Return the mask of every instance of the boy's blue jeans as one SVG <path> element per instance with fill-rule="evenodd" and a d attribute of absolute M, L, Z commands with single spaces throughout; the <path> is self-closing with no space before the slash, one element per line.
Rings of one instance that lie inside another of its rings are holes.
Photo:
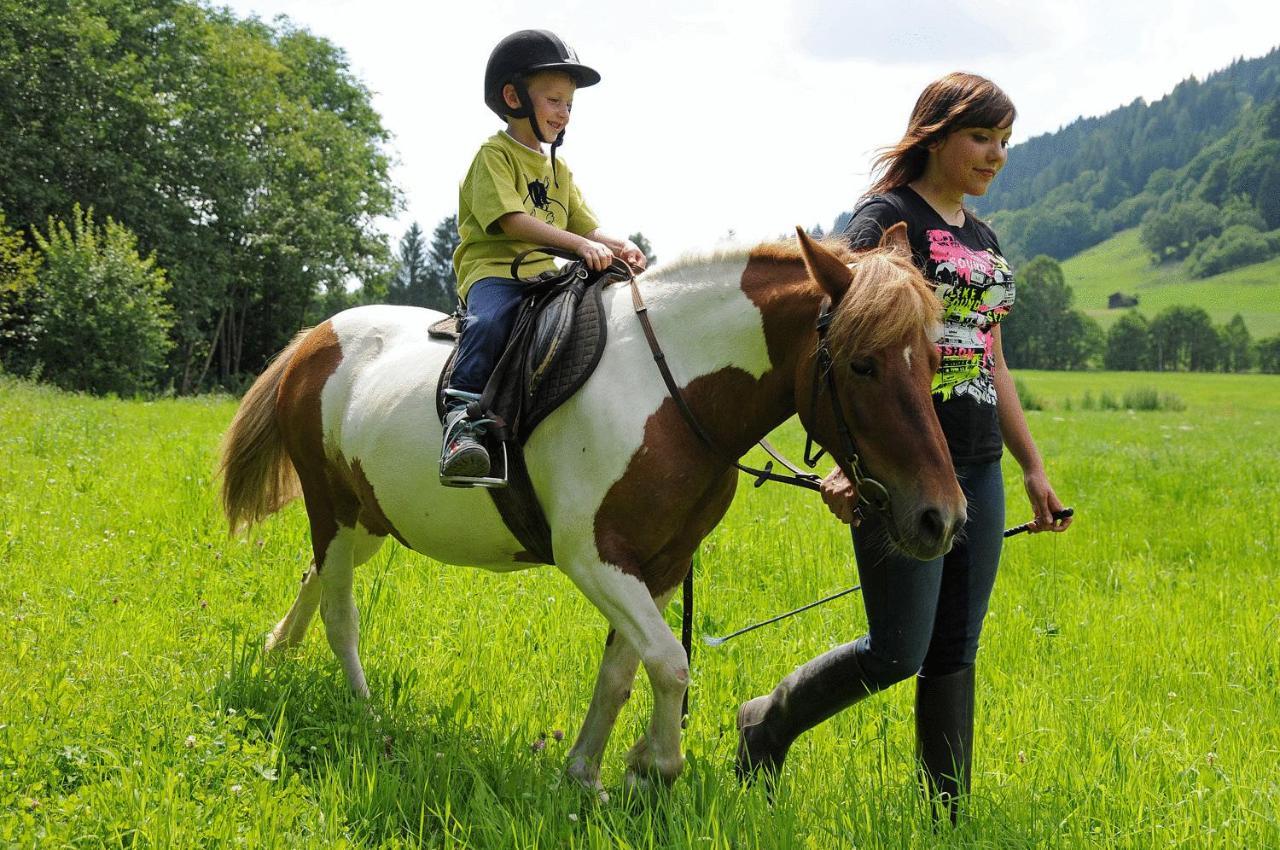
<path fill-rule="evenodd" d="M 492 277 L 481 279 L 472 285 L 466 296 L 466 313 L 463 320 L 454 367 L 449 388 L 475 393 L 482 392 L 504 350 L 517 315 L 524 284 L 511 279 Z"/>
<path fill-rule="evenodd" d="M 956 467 L 957 479 L 968 502 L 968 519 L 962 535 L 948 554 L 931 561 L 919 561 L 895 551 L 888 551 L 878 515 L 872 513 L 852 532 L 869 632 L 857 641 L 857 659 L 870 690 L 879 690 L 919 672 L 931 676 L 947 675 L 974 663 L 1002 548 L 1005 515 L 1003 482 L 1000 461 L 988 463 Z"/>

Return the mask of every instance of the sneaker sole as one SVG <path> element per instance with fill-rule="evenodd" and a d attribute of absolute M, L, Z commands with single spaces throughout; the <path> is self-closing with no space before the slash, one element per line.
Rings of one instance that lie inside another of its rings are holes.
<path fill-rule="evenodd" d="M 442 477 L 483 477 L 489 474 L 490 468 L 490 463 L 487 453 L 482 449 L 473 449 L 462 451 L 449 460 L 440 473 Z"/>

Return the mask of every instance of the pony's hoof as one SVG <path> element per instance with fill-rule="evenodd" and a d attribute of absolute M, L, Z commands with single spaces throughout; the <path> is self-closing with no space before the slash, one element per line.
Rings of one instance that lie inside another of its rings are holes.
<path fill-rule="evenodd" d="M 565 775 L 572 781 L 575 786 L 584 791 L 592 794 L 601 795 L 605 794 L 603 785 L 599 778 L 599 768 L 582 761 L 572 761 L 565 766 Z"/>

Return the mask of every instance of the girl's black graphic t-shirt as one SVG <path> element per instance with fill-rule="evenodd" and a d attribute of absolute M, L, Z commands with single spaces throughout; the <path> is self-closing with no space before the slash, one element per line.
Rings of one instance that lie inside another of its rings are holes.
<path fill-rule="evenodd" d="M 943 331 L 936 344 L 942 361 L 931 386 L 935 408 L 955 465 L 986 463 L 1000 459 L 1002 446 L 992 369 L 994 364 L 993 329 L 1009 313 L 1015 298 L 1014 276 L 991 229 L 967 211 L 963 227 L 950 226 L 918 193 L 904 185 L 881 195 L 872 195 L 857 210 L 844 235 L 855 249 L 877 247 L 884 230 L 898 222 L 905 221 L 915 261 L 943 304 Z"/>

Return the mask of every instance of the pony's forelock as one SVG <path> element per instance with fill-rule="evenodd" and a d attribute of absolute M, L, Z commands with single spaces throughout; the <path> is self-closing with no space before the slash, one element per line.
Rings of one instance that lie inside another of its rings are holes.
<path fill-rule="evenodd" d="M 863 356 L 910 341 L 922 332 L 927 334 L 941 315 L 941 305 L 908 254 L 900 249 L 885 247 L 857 253 L 852 264 L 853 278 L 848 290 L 837 306 L 828 334 L 833 357 L 840 360 Z"/>

